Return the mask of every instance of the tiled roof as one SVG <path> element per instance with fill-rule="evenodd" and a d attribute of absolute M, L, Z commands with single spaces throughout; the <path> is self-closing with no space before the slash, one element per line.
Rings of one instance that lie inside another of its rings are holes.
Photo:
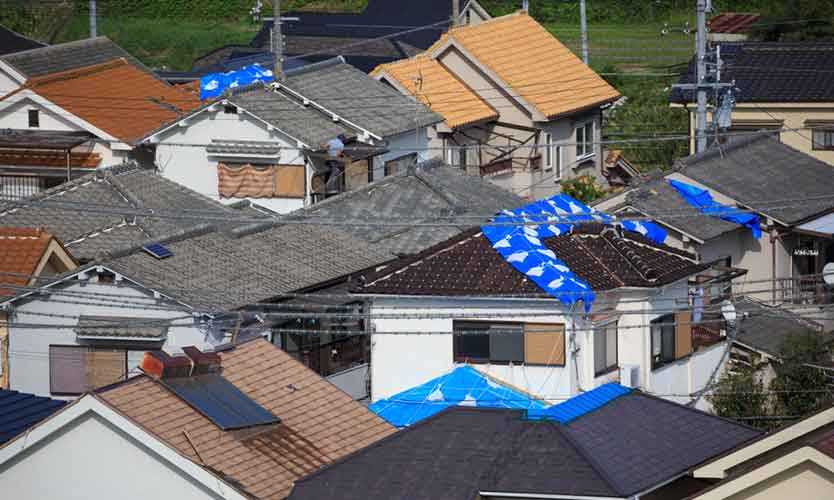
<path fill-rule="evenodd" d="M 42 229 L 24 228 L 18 228 L 2 226 L 0 230 L 0 285 L 24 286 L 28 285 L 48 247 L 53 236 Z M 14 295 L 18 290 L 0 288 L 0 296 L 7 295 Z"/>
<path fill-rule="evenodd" d="M 750 298 L 743 298 L 735 303 L 739 316 L 736 338 L 739 343 L 778 357 L 786 340 L 793 336 L 804 335 L 819 335 L 826 342 L 834 341 L 834 335 L 830 332 L 823 332 L 822 325 L 804 318 L 795 312 L 783 307 L 770 306 Z"/>
<path fill-rule="evenodd" d="M 0 59 L 28 78 L 31 78 L 104 63 L 119 58 L 125 58 L 132 64 L 140 68 L 146 69 L 142 64 L 123 49 L 106 37 L 101 37 L 78 40 L 4 55 Z"/>
<path fill-rule="evenodd" d="M 54 413 L 64 405 L 65 401 L 56 400 L 45 397 L 37 396 L 16 391 L 0 389 L 0 446 Z"/>
<path fill-rule="evenodd" d="M 757 23 L 761 16 L 759 14 L 751 13 L 725 12 L 711 18 L 708 22 L 708 28 L 710 33 L 733 34 L 745 33 L 749 31 L 754 24 Z"/>
<path fill-rule="evenodd" d="M 427 53 L 434 55 L 451 39 L 458 44 L 478 62 L 495 74 L 528 103 L 548 118 L 552 118 L 600 105 L 619 98 L 620 94 L 534 19 L 525 13 L 521 12 L 486 21 L 476 25 L 453 28 L 441 37 Z"/>
<path fill-rule="evenodd" d="M 89 338 L 93 337 L 138 338 L 153 340 L 164 340 L 168 330 L 167 321 L 156 321 L 138 318 L 131 318 L 107 316 L 95 316 L 81 315 L 78 319 L 78 325 L 74 329 L 78 337 Z"/>
<path fill-rule="evenodd" d="M 787 224 L 794 224 L 834 209 L 834 180 L 830 165 L 781 142 L 768 134 L 761 134 L 731 142 L 719 148 L 712 148 L 702 153 L 681 159 L 678 166 L 681 173 L 712 190 L 725 195 L 769 217 Z M 773 203 L 779 200 L 806 200 L 801 203 Z"/>
<path fill-rule="evenodd" d="M 805 41 L 801 42 L 721 42 L 721 53 L 723 64 L 721 72 L 722 81 L 733 82 L 738 90 L 734 95 L 738 102 L 791 103 L 834 102 L 834 86 L 830 85 L 830 75 L 824 69 L 834 67 L 834 41 Z M 670 101 L 676 103 L 694 102 L 693 92 L 673 89 L 670 95 Z M 696 65 L 694 56 L 686 73 L 681 76 L 679 83 L 693 83 Z"/>
<path fill-rule="evenodd" d="M 66 153 L 40 150 L 32 150 L 21 149 L 17 150 L 0 150 L 0 165 L 5 166 L 26 166 L 49 167 L 66 170 L 67 166 L 67 157 Z M 97 153 L 77 152 L 72 152 L 70 156 L 70 165 L 74 168 L 94 169 L 101 163 L 101 155 Z"/>
<path fill-rule="evenodd" d="M 156 76 L 129 63 L 123 58 L 101 64 L 47 75 L 30 79 L 25 87 L 54 103 L 66 111 L 81 118 L 109 134 L 127 143 L 131 143 L 198 106 L 200 102 L 195 96 L 162 82 Z M 3 99 L 10 99 L 14 93 Z"/>
<path fill-rule="evenodd" d="M 180 217 L 192 213 L 198 213 L 207 217 L 241 217 L 236 211 L 160 176 L 154 170 L 142 168 L 134 164 L 124 164 L 99 170 L 26 199 L 0 205 L 0 226 L 27 227 L 42 227 L 57 237 L 72 255 L 81 260 L 90 260 L 100 252 L 107 252 L 148 241 L 153 238 L 196 226 L 205 221 L 194 218 Z M 142 209 L 181 216 L 161 218 L 131 216 L 130 212 Z M 101 205 L 102 210 L 84 210 L 78 203 Z"/>
<path fill-rule="evenodd" d="M 281 420 L 277 426 L 248 438 L 241 438 L 229 431 L 223 431 L 208 419 L 151 377 L 143 375 L 104 390 L 98 395 L 119 411 L 195 462 L 202 463 L 242 486 L 246 492 L 257 498 L 285 498 L 296 479 L 391 434 L 394 429 L 359 403 L 264 339 L 256 339 L 221 352 L 223 377 Z"/>
<path fill-rule="evenodd" d="M 45 44 L 35 40 L 31 39 L 11 30 L 4 26 L 0 25 L 0 55 L 8 54 L 45 46 Z"/>
<path fill-rule="evenodd" d="M 499 113 L 461 80 L 428 55 L 422 54 L 415 57 L 379 66 L 370 75 L 377 77 L 384 74 L 417 98 L 428 107 L 441 115 L 450 128 L 460 127 L 476 122 L 498 119 Z M 417 92 L 417 80 L 418 74 L 420 79 L 420 88 Z"/>
<path fill-rule="evenodd" d="M 358 239 L 400 255 L 416 254 L 461 232 L 488 219 L 502 209 L 517 207 L 525 203 L 520 197 L 477 176 L 468 175 L 439 161 L 431 160 L 422 163 L 415 169 L 389 176 L 360 188 L 326 200 L 309 208 L 303 212 L 324 216 L 355 219 L 370 217 L 408 218 L 416 224 L 437 221 L 439 217 L 459 216 L 472 218 L 459 226 L 393 226 L 383 227 L 345 226 L 341 228 Z"/>
<path fill-rule="evenodd" d="M 297 482 L 290 499 L 294 500 L 361 499 L 369 498 L 404 499 L 448 499 L 475 498 L 478 492 L 522 494 L 532 497 L 551 495 L 570 497 L 628 497 L 676 478 L 693 466 L 757 437 L 760 431 L 680 405 L 635 391 L 616 398 L 562 425 L 554 420 L 536 421 L 524 419 L 522 412 L 458 407 L 446 411 L 404 430 Z"/>
<path fill-rule="evenodd" d="M 368 284 L 356 289 L 357 293 L 417 295 L 480 295 L 545 294 L 540 288 L 505 261 L 478 229 L 473 229 L 427 250 L 413 258 L 368 279 Z M 626 231 L 619 235 L 616 230 L 595 224 L 576 226 L 573 232 L 566 235 L 543 239 L 545 246 L 554 252 L 561 261 L 596 291 L 608 290 L 623 287 L 657 287 L 677 281 L 705 269 L 706 265 L 696 263 L 694 256 L 664 245 L 656 245 L 640 235 Z"/>

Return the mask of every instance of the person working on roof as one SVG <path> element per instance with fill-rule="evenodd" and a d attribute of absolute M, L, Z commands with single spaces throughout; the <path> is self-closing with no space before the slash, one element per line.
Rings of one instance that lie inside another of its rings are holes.
<path fill-rule="evenodd" d="M 344 168 L 343 158 L 346 138 L 343 134 L 339 134 L 338 136 L 328 141 L 323 145 L 327 150 L 328 155 L 325 164 L 329 168 L 329 172 L 327 180 L 325 184 L 325 188 L 327 192 L 339 192 L 339 189 Z"/>

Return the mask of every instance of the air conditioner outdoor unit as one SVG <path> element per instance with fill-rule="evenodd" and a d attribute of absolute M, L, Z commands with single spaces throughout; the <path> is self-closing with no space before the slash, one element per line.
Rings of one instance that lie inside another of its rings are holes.
<path fill-rule="evenodd" d="M 635 388 L 639 388 L 640 368 L 638 365 L 624 365 L 620 367 L 620 384 L 626 387 Z"/>

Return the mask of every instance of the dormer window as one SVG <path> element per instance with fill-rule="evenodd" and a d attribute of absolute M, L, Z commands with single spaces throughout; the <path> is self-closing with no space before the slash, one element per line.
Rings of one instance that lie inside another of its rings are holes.
<path fill-rule="evenodd" d="M 39 110 L 35 109 L 29 109 L 28 112 L 28 126 L 31 128 L 39 128 L 40 126 L 39 114 Z"/>

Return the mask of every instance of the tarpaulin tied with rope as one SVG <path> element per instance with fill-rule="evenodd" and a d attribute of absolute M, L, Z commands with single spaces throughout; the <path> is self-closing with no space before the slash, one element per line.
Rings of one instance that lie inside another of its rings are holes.
<path fill-rule="evenodd" d="M 722 204 L 715 201 L 707 190 L 670 178 L 669 183 L 689 205 L 694 207 L 706 215 L 719 218 L 726 221 L 750 228 L 753 235 L 757 240 L 761 237 L 761 220 L 757 214 L 749 213 L 737 208 Z"/>
<path fill-rule="evenodd" d="M 274 81 L 274 76 L 271 70 L 263 68 L 257 64 L 253 64 L 237 70 L 224 73 L 213 73 L 203 76 L 200 80 L 200 99 L 203 100 L 215 98 L 221 96 L 226 90 L 244 86 L 259 82 L 268 83 Z"/>

